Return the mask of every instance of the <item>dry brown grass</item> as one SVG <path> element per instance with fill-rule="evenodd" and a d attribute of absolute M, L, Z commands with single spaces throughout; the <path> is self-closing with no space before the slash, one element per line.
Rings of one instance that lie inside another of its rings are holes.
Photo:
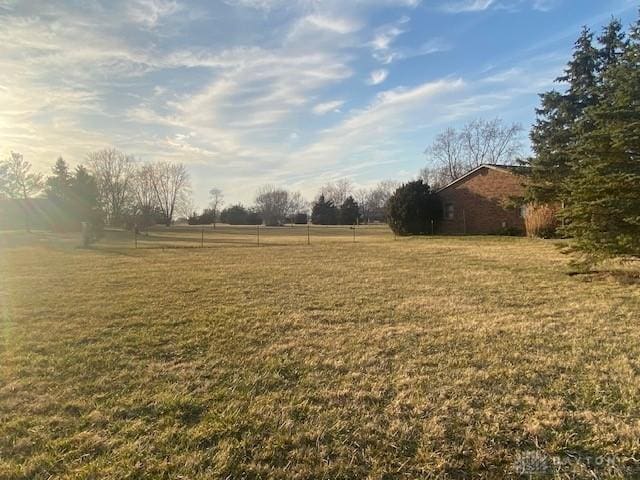
<path fill-rule="evenodd" d="M 214 248 L 132 250 L 109 242 L 89 251 L 74 248 L 69 242 L 37 239 L 28 244 L 18 236 L 4 236 L 0 253 L 2 316 L 0 331 L 0 478 L 493 478 L 515 475 L 520 454 L 533 451 L 564 460 L 550 465 L 550 473 L 563 478 L 630 477 L 640 455 L 640 288 L 608 278 L 590 281 L 566 275 L 566 260 L 550 242 L 515 238 L 406 238 L 395 241 L 388 233 L 372 232 L 355 244 L 328 240 L 307 246 L 283 235 L 272 246 L 219 245 Z M 600 466 L 595 459 L 606 454 L 611 463 Z"/>

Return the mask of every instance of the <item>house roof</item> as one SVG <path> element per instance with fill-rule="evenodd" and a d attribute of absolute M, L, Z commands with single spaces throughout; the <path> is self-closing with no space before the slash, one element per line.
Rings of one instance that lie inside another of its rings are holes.
<path fill-rule="evenodd" d="M 486 168 L 508 173 L 515 174 L 521 174 L 522 168 L 526 168 L 525 167 L 513 165 L 489 164 L 483 164 L 475 168 L 474 168 L 436 191 L 438 193 L 462 181 L 468 177 L 481 169 Z"/>

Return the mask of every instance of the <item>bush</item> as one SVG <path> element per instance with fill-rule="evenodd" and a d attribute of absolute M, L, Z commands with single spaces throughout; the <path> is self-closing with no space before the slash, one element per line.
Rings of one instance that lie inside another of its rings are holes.
<path fill-rule="evenodd" d="M 531 204 L 527 205 L 524 221 L 525 219 L 525 227 L 527 236 L 532 237 L 547 238 L 551 238 L 556 235 L 557 221 L 555 209 L 546 204 Z"/>
<path fill-rule="evenodd" d="M 307 224 L 308 222 L 308 215 L 305 213 L 297 213 L 294 215 L 293 222 L 295 224 Z"/>
<path fill-rule="evenodd" d="M 442 214 L 442 206 L 439 199 L 421 179 L 404 184 L 396 190 L 387 203 L 387 220 L 391 229 L 398 235 L 426 234 L 431 232 L 431 221 L 441 220 Z"/>

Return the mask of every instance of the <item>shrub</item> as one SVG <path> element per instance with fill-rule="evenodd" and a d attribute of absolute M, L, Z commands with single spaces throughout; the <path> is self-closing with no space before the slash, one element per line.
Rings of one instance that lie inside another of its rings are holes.
<path fill-rule="evenodd" d="M 431 233 L 431 221 L 438 221 L 442 216 L 442 206 L 439 199 L 421 179 L 404 184 L 396 190 L 394 194 L 390 197 L 387 203 L 387 219 L 390 227 L 397 235 L 422 234 Z"/>
<path fill-rule="evenodd" d="M 526 232 L 528 237 L 550 238 L 556 235 L 557 222 L 556 213 L 553 208 L 546 204 L 536 204 L 532 203 L 527 205 L 525 216 L 525 226 Z"/>

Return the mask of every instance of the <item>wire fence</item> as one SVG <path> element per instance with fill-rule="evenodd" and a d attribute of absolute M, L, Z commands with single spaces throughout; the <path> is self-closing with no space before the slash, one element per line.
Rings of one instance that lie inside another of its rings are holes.
<path fill-rule="evenodd" d="M 395 238 L 393 232 L 384 224 L 349 226 L 289 225 L 276 227 L 258 226 L 240 226 L 219 224 L 215 226 L 193 226 L 183 225 L 167 227 L 155 226 L 144 231 L 135 232 L 119 230 L 106 230 L 103 239 L 98 243 L 125 248 L 145 249 L 160 248 L 210 248 L 218 246 L 261 246 L 310 245 L 320 243 L 350 243 L 384 241 Z"/>

